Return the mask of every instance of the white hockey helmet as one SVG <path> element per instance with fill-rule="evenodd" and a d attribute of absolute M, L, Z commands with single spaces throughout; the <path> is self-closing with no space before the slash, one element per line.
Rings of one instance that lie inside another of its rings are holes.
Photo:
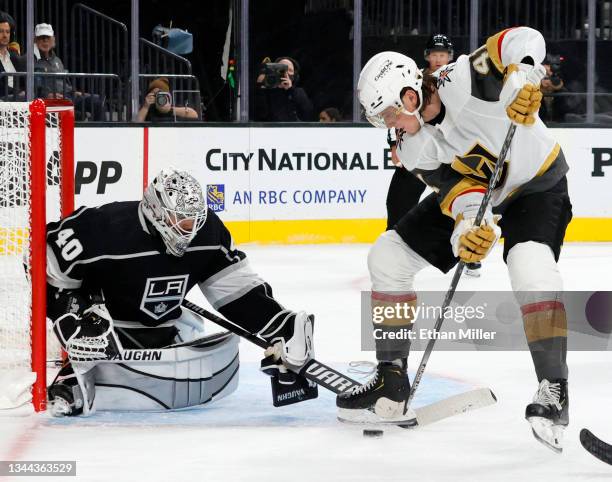
<path fill-rule="evenodd" d="M 361 71 L 358 84 L 358 92 L 359 100 L 364 109 L 367 120 L 376 127 L 386 128 L 385 122 L 381 114 L 385 109 L 392 107 L 409 114 L 415 113 L 409 112 L 404 108 L 401 97 L 401 93 L 404 88 L 411 88 L 417 93 L 418 99 L 417 113 L 422 103 L 422 90 L 423 74 L 413 59 L 397 52 L 386 51 L 377 54 L 368 61 Z"/>
<path fill-rule="evenodd" d="M 177 256 L 182 256 L 197 233 L 204 226 L 207 216 L 207 204 L 200 185 L 197 180 L 186 171 L 180 171 L 173 168 L 165 168 L 157 175 L 146 189 L 140 205 L 144 215 L 159 233 L 167 249 L 168 253 Z"/>

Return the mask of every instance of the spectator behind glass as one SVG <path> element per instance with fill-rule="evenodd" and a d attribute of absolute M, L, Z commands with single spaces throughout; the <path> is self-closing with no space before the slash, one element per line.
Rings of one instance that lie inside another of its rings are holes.
<path fill-rule="evenodd" d="M 138 113 L 137 118 L 138 122 L 173 122 L 176 120 L 198 120 L 198 115 L 194 109 L 187 107 L 174 107 L 172 104 L 172 96 L 168 79 L 164 77 L 160 77 L 150 82 L 145 97 L 144 102 Z"/>
<path fill-rule="evenodd" d="M 569 105 L 570 97 L 562 94 L 569 92 L 561 76 L 561 63 L 563 59 L 560 55 L 547 54 L 542 64 L 545 67 L 547 76 L 541 80 L 541 90 L 543 97 L 539 113 L 540 118 L 545 122 L 563 122 L 567 113 L 571 110 Z"/>
<path fill-rule="evenodd" d="M 337 122 L 341 121 L 341 117 L 340 113 L 338 109 L 333 107 L 329 107 L 321 111 L 319 115 L 319 122 L 326 123 Z"/>
<path fill-rule="evenodd" d="M 99 95 L 75 91 L 67 78 L 48 78 L 38 77 L 36 81 L 36 96 L 51 99 L 61 99 L 65 98 L 73 102 L 75 110 L 75 119 L 80 120 L 87 120 L 90 116 L 93 121 L 104 121 L 103 103 Z M 34 72 L 67 73 L 62 61 L 55 53 L 55 38 L 53 29 L 50 24 L 42 23 L 36 25 L 34 33 L 35 37 L 34 53 Z M 26 71 L 26 60 L 24 55 L 20 60 L 21 64 L 19 70 Z"/>
<path fill-rule="evenodd" d="M 300 68 L 298 62 L 289 57 L 278 57 L 275 62 L 287 65 L 287 70 L 278 86 L 268 89 L 265 84 L 265 73 L 258 74 L 255 98 L 255 120 L 267 122 L 290 122 L 313 121 L 313 105 L 303 88 L 297 86 L 299 80 Z"/>
<path fill-rule="evenodd" d="M 14 21 L 8 14 L 1 12 L 0 15 L 0 72 L 16 72 L 19 65 L 17 55 L 13 49 L 9 49 L 11 41 L 11 33 L 13 29 Z M 0 95 L 4 98 L 8 98 L 7 96 L 14 94 L 14 87 L 15 79 L 11 76 L 0 77 Z"/>

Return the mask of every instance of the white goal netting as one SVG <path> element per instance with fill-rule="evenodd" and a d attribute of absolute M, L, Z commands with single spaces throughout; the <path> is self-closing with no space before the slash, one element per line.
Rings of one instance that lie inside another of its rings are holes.
<path fill-rule="evenodd" d="M 31 398 L 30 387 L 36 377 L 31 370 L 31 315 L 32 285 L 30 275 L 30 234 L 32 214 L 30 180 L 32 167 L 30 162 L 31 142 L 46 143 L 46 221 L 60 219 L 60 168 L 59 155 L 61 144 L 57 113 L 47 113 L 46 139 L 30 139 L 30 122 L 29 103 L 0 103 L 0 409 L 12 408 L 26 404 Z M 48 344 L 47 357 L 59 358 L 59 346 L 49 329 L 47 339 Z M 33 259 L 34 264 L 40 260 Z"/>

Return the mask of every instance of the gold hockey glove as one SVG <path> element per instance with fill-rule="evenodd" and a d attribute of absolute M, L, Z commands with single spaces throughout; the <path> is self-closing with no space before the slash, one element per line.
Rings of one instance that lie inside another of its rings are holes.
<path fill-rule="evenodd" d="M 535 123 L 535 118 L 533 114 L 539 111 L 541 105 L 542 95 L 540 91 L 540 87 L 529 83 L 524 85 L 510 105 L 506 109 L 508 117 L 515 123 L 529 126 Z"/>
<path fill-rule="evenodd" d="M 466 263 L 472 263 L 481 261 L 487 256 L 501 235 L 501 229 L 497 226 L 495 216 L 491 224 L 485 221 L 479 226 L 474 226 L 474 219 L 464 219 L 461 214 L 457 219 L 451 239 L 454 254 Z"/>

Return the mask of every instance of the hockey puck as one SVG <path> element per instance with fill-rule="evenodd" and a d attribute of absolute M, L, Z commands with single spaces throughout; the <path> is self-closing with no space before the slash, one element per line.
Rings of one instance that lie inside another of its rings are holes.
<path fill-rule="evenodd" d="M 372 437 L 376 438 L 381 437 L 383 436 L 384 432 L 383 430 L 364 429 L 363 432 L 363 436 L 366 437 Z"/>

